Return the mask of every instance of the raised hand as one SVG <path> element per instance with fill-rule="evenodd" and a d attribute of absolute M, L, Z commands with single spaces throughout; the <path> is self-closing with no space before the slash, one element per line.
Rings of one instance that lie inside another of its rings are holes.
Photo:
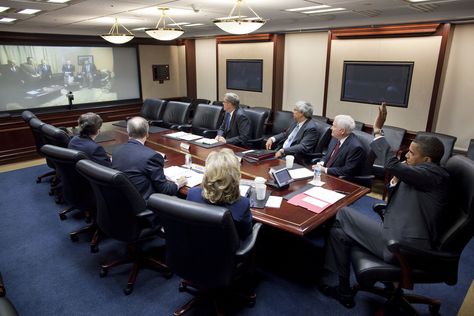
<path fill-rule="evenodd" d="M 382 102 L 378 109 L 378 114 L 376 118 L 373 127 L 375 133 L 376 130 L 380 130 L 383 126 L 386 119 L 387 114 L 386 103 L 384 102 Z"/>

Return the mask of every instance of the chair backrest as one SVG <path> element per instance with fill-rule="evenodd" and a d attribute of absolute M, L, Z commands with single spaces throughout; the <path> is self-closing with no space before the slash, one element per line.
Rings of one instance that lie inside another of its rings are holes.
<path fill-rule="evenodd" d="M 325 123 L 329 123 L 329 118 L 328 118 L 324 116 L 317 115 L 313 115 L 313 119 L 321 121 Z"/>
<path fill-rule="evenodd" d="M 166 106 L 163 116 L 163 120 L 165 124 L 169 125 L 178 124 L 178 125 L 187 124 L 190 111 L 190 103 L 173 101 L 169 101 Z"/>
<path fill-rule="evenodd" d="M 361 175 L 370 175 L 372 172 L 372 166 L 375 160 L 375 155 L 372 151 L 370 147 L 370 143 L 372 142 L 374 138 L 371 134 L 361 131 L 357 130 L 353 130 L 352 133 L 354 133 L 357 137 L 364 148 L 366 155 L 366 157 Z"/>
<path fill-rule="evenodd" d="M 250 139 L 257 139 L 262 137 L 264 132 L 265 127 L 265 123 L 270 113 L 270 109 L 266 108 L 244 108 L 243 110 L 246 114 L 250 122 L 251 130 L 251 135 Z"/>
<path fill-rule="evenodd" d="M 212 102 L 213 105 L 223 106 L 223 101 L 216 101 L 218 100 Z"/>
<path fill-rule="evenodd" d="M 472 160 L 474 160 L 474 139 L 471 139 L 470 142 L 467 152 L 467 157 L 471 159 Z"/>
<path fill-rule="evenodd" d="M 30 111 L 26 110 L 24 111 L 23 111 L 21 115 L 23 120 L 27 123 L 33 118 L 36 118 L 36 115 Z"/>
<path fill-rule="evenodd" d="M 444 147 L 444 154 L 442 158 L 441 159 L 440 163 L 442 166 L 446 165 L 446 164 L 448 160 L 452 155 L 452 154 L 457 137 L 441 133 L 427 132 L 419 131 L 421 132 L 417 132 L 417 137 L 418 135 L 423 136 L 434 136 L 436 137 L 443 143 Z"/>
<path fill-rule="evenodd" d="M 88 180 L 78 173 L 76 169 L 76 163 L 83 159 L 88 159 L 87 155 L 80 151 L 46 144 L 41 149 L 41 151 L 46 158 L 54 163 L 56 172 L 58 173 L 61 179 L 62 193 L 64 198 L 67 203 L 84 211 L 93 211 L 96 207 L 95 197 Z"/>
<path fill-rule="evenodd" d="M 291 111 L 276 111 L 274 117 L 273 116 L 272 127 L 272 135 L 275 135 L 280 133 L 288 129 L 293 121 L 294 121 L 293 116 L 293 112 Z"/>
<path fill-rule="evenodd" d="M 230 284 L 235 266 L 235 253 L 239 246 L 239 238 L 231 214 L 226 208 L 183 200 L 161 194 L 152 194 L 148 201 L 148 208 L 155 212 L 161 220 L 166 234 L 166 262 L 170 269 L 182 278 L 186 280 L 200 288 L 216 288 L 226 286 Z"/>
<path fill-rule="evenodd" d="M 358 130 L 362 131 L 364 126 L 364 123 L 363 123 L 359 121 L 355 121 L 355 129 Z"/>
<path fill-rule="evenodd" d="M 35 117 L 29 120 L 28 123 L 33 135 L 37 152 L 41 155 L 42 155 L 41 151 L 41 147 L 45 144 L 45 142 L 42 131 L 41 130 L 42 126 L 46 124 L 46 123 Z"/>
<path fill-rule="evenodd" d="M 100 229 L 107 235 L 112 238 L 126 242 L 130 242 L 136 240 L 139 236 L 142 230 L 137 219 L 136 215 L 146 210 L 146 203 L 142 196 L 124 173 L 101 165 L 86 159 L 77 162 L 76 167 L 79 173 L 87 179 L 91 185 L 96 198 L 96 222 Z"/>
<path fill-rule="evenodd" d="M 140 117 L 141 116 L 147 120 L 161 120 L 167 101 L 165 100 L 148 98 L 144 100 L 140 113 Z"/>
<path fill-rule="evenodd" d="M 400 148 L 407 130 L 405 129 L 393 126 L 384 125 L 383 128 L 385 138 L 394 153 L 396 153 Z M 376 165 L 383 166 L 385 162 L 380 159 L 381 158 L 376 158 L 376 159 L 374 163 Z"/>
<path fill-rule="evenodd" d="M 203 135 L 204 130 L 217 130 L 219 127 L 220 120 L 223 112 L 223 108 L 219 106 L 207 104 L 198 104 L 192 121 L 192 134 Z"/>
<path fill-rule="evenodd" d="M 317 127 L 318 132 L 319 136 L 318 142 L 313 151 L 315 153 L 323 153 L 327 147 L 331 139 L 331 125 L 324 122 L 320 120 L 313 119 Z"/>
<path fill-rule="evenodd" d="M 49 144 L 61 147 L 67 148 L 68 145 L 70 140 L 70 136 L 63 130 L 52 125 L 48 124 L 44 124 L 43 126 L 42 124 L 41 130 L 44 140 L 45 144 Z"/>

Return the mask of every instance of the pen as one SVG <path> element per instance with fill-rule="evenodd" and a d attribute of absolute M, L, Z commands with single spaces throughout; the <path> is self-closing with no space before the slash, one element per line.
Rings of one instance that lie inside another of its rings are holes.
<path fill-rule="evenodd" d="M 350 193 L 348 192 L 347 192 L 339 190 L 333 190 L 336 192 L 342 194 L 347 195 Z"/>

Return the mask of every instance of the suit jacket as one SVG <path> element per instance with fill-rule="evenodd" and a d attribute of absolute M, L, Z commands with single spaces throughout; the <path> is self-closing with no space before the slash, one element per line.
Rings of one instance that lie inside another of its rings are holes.
<path fill-rule="evenodd" d="M 89 65 L 89 71 L 87 71 L 86 63 L 82 65 L 82 70 L 80 71 L 84 74 L 90 73 L 91 74 L 95 74 L 97 71 L 95 64 L 91 63 L 87 65 Z"/>
<path fill-rule="evenodd" d="M 239 146 L 247 146 L 247 141 L 250 137 L 250 122 L 244 111 L 240 108 L 237 108 L 234 112 L 232 116 L 230 124 L 230 128 L 227 128 L 226 117 L 227 113 L 225 113 L 224 119 L 218 131 L 218 135 L 223 136 L 228 144 Z"/>
<path fill-rule="evenodd" d="M 142 195 L 144 199 L 148 199 L 149 196 L 154 193 L 161 193 L 169 195 L 175 195 L 178 190 L 178 186 L 173 182 L 167 180 L 163 172 L 164 160 L 162 155 L 157 153 L 152 149 L 145 146 L 136 140 L 131 139 L 127 142 L 113 151 L 112 160 L 112 168 L 119 170 L 124 172 Z"/>
<path fill-rule="evenodd" d="M 295 155 L 298 160 L 304 160 L 306 154 L 313 152 L 315 146 L 316 146 L 320 136 L 315 122 L 311 119 L 307 119 L 303 124 L 296 135 L 292 142 L 291 146 L 284 150 L 286 155 Z M 278 143 L 278 149 L 282 147 L 284 142 L 289 136 L 297 125 L 295 121 L 287 130 L 274 136 L 276 145 Z"/>
<path fill-rule="evenodd" d="M 448 204 L 448 196 L 449 174 L 445 169 L 434 163 L 423 163 L 413 166 L 402 163 L 395 157 L 385 138 L 381 137 L 371 143 L 371 147 L 377 157 L 384 158 L 385 169 L 398 178 L 399 182 L 393 191 L 386 208 L 383 225 L 384 232 L 382 237 L 386 240 L 394 239 L 407 241 L 417 246 L 429 249 L 436 246 L 439 236 L 446 230 L 442 224 L 447 222 L 446 208 Z"/>
<path fill-rule="evenodd" d="M 103 147 L 90 138 L 86 137 L 74 136 L 70 141 L 67 148 L 78 150 L 84 152 L 91 160 L 104 166 L 111 167 L 111 162 L 109 157 Z"/>
<path fill-rule="evenodd" d="M 353 176 L 362 175 L 367 154 L 359 140 L 357 138 L 355 134 L 351 133 L 344 142 L 337 153 L 331 166 L 327 169 L 327 173 L 334 176 Z M 336 145 L 338 140 L 333 137 L 328 146 L 328 150 L 323 160 L 326 165 Z"/>
<path fill-rule="evenodd" d="M 75 66 L 71 64 L 70 65 L 64 64 L 62 67 L 62 71 L 64 75 L 74 76 L 73 75 L 73 74 L 75 71 Z"/>
<path fill-rule="evenodd" d="M 43 79 L 51 79 L 52 75 L 51 67 L 50 65 L 46 65 L 41 64 L 37 66 L 37 71 L 40 75 L 42 80 Z"/>
<path fill-rule="evenodd" d="M 244 197 L 240 197 L 238 201 L 233 204 L 229 205 L 219 205 L 229 209 L 233 218 L 237 231 L 241 240 L 243 240 L 251 233 L 252 229 L 252 215 L 250 209 L 250 203 L 248 198 Z M 211 204 L 202 197 L 202 187 L 194 187 L 189 190 L 187 197 L 187 200 L 193 201 L 205 204 Z"/>

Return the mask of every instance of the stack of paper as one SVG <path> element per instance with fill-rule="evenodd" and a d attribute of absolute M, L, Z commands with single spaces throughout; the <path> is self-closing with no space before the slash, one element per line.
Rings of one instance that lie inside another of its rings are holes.
<path fill-rule="evenodd" d="M 190 141 L 202 138 L 202 136 L 193 134 L 192 133 L 188 133 L 181 131 L 179 132 L 178 132 L 167 134 L 165 136 L 177 139 Z"/>
<path fill-rule="evenodd" d="M 177 179 L 183 177 L 183 176 L 186 178 L 187 182 L 186 186 L 189 187 L 193 187 L 202 183 L 203 175 L 202 173 L 195 172 L 195 171 L 177 166 L 172 166 L 164 169 L 164 173 L 167 179 L 171 181 L 177 181 Z"/>
<path fill-rule="evenodd" d="M 294 169 L 288 170 L 292 179 L 296 180 L 301 179 L 309 178 L 313 177 L 313 172 L 310 170 L 306 168 L 296 168 L 298 169 Z"/>
<path fill-rule="evenodd" d="M 314 187 L 306 191 L 295 196 L 288 201 L 290 204 L 303 207 L 307 209 L 316 213 L 319 213 L 345 196 L 345 195 L 326 189 L 319 187 Z"/>
<path fill-rule="evenodd" d="M 196 143 L 200 143 L 208 145 L 212 145 L 216 143 L 217 143 L 219 142 L 215 139 L 207 138 L 202 138 L 197 140 L 196 139 Z"/>

